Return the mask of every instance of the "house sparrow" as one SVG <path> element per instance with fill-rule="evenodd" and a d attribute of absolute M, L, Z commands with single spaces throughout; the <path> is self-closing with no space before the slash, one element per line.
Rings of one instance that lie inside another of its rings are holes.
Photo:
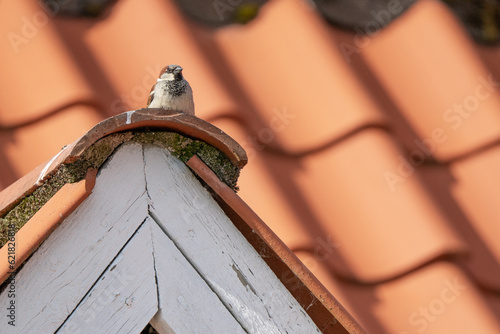
<path fill-rule="evenodd" d="M 188 82 L 183 77 L 182 72 L 183 68 L 177 65 L 172 64 L 163 68 L 155 85 L 152 88 L 147 103 L 147 108 L 160 108 L 183 112 L 187 114 L 194 115 L 194 106 L 192 90 Z"/>

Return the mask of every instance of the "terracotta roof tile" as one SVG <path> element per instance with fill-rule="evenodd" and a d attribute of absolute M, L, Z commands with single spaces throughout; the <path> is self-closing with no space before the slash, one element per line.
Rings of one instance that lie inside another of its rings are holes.
<path fill-rule="evenodd" d="M 221 180 L 194 152 L 186 163 L 212 191 L 214 197 L 228 216 L 266 262 L 323 333 L 364 333 L 357 322 L 306 267 L 297 258 L 291 251 L 230 187 Z M 55 173 L 63 163 L 72 163 L 87 155 L 99 155 L 100 161 L 104 162 L 107 156 L 101 156 L 103 149 L 92 149 L 99 139 L 106 140 L 113 134 L 121 136 L 106 154 L 111 154 L 115 148 L 125 140 L 153 131 L 176 132 L 194 139 L 204 141 L 225 153 L 235 166 L 242 167 L 246 162 L 246 154 L 236 142 L 220 130 L 196 117 L 177 112 L 160 109 L 141 109 L 114 116 L 101 122 L 80 138 L 56 155 L 46 164 L 41 173 L 39 167 L 0 194 L 0 211 L 3 215 L 13 207 L 10 203 L 18 204 L 26 195 L 39 196 L 33 189 L 37 186 L 44 187 L 57 177 Z M 72 211 L 76 209 L 90 193 L 96 181 L 97 169 L 89 167 L 82 181 L 62 185 L 22 226 L 16 233 L 16 268 L 20 266 Z M 9 263 L 5 262 L 0 268 L 0 285 L 12 272 Z M 17 218 L 25 206 L 14 207 L 16 219 L 10 221 L 2 220 L 3 229 L 7 222 L 18 227 Z M 5 244 L 0 250 L 0 254 L 6 255 L 10 244 Z M 34 202 L 45 199 L 35 198 Z M 148 131 L 141 132 L 146 126 Z M 37 176 L 37 183 L 32 183 Z M 5 231 L 1 239 L 6 237 Z"/>
<path fill-rule="evenodd" d="M 437 206 L 430 200 L 426 189 L 419 181 L 418 172 L 394 184 L 388 173 L 402 166 L 404 159 L 389 135 L 385 131 L 375 129 L 364 131 L 336 145 L 329 150 L 302 160 L 301 168 L 294 177 L 310 208 L 315 213 L 316 221 L 339 247 L 334 254 L 339 254 L 348 265 L 342 267 L 336 258 L 330 262 L 342 274 L 357 280 L 370 282 L 388 279 L 403 273 L 444 254 L 455 254 L 465 251 L 465 245 L 449 225 Z"/>
<path fill-rule="evenodd" d="M 477 46 L 476 49 L 479 55 L 484 63 L 494 76 L 498 80 L 500 77 L 500 64 L 498 60 L 500 56 L 500 47 L 493 47 Z"/>
<path fill-rule="evenodd" d="M 458 177 L 458 174 L 443 166 L 427 166 L 419 169 L 425 182 L 431 190 L 432 199 L 441 210 L 443 215 L 447 217 L 448 224 L 455 230 L 466 243 L 468 248 L 466 256 L 457 259 L 470 275 L 476 279 L 476 283 L 485 287 L 498 287 L 498 282 L 495 281 L 498 269 L 496 257 L 488 245 L 475 229 L 474 225 L 475 223 L 471 216 L 466 212 L 457 195 L 457 191 L 464 191 L 464 180 Z M 491 225 L 493 231 L 496 228 Z"/>
<path fill-rule="evenodd" d="M 59 225 L 62 221 L 86 199 L 93 189 L 97 172 L 96 170 L 89 170 L 85 178 L 78 182 L 71 184 L 65 184 L 16 234 L 14 241 L 16 254 L 15 269 L 17 269 Z M 4 282 L 13 270 L 7 261 L 4 261 L 0 267 L 0 282 Z M 8 252 L 9 244 L 0 249 L 0 255 L 4 258 L 8 258 Z"/>
<path fill-rule="evenodd" d="M 438 262 L 423 268 L 412 275 L 375 287 L 371 293 L 367 293 L 368 299 L 357 299 L 358 305 L 371 299 L 371 309 L 374 315 L 383 324 L 386 332 L 396 333 L 407 332 L 411 333 L 420 332 L 434 333 L 457 332 L 497 333 L 500 329 L 500 324 L 497 316 L 483 298 L 481 292 L 468 277 L 463 274 L 461 270 L 452 264 L 445 262 Z M 370 308 L 363 308 L 364 312 L 369 312 Z"/>
<path fill-rule="evenodd" d="M 4 2 L 0 3 L 2 25 L 0 29 L 0 34 L 7 37 L 0 40 L 0 71 L 2 75 L 0 82 L 0 97 L 2 101 L 0 117 L 0 127 L 11 127 L 35 121 L 48 114 L 56 112 L 66 105 L 78 103 L 89 104 L 95 104 L 95 93 L 86 81 L 81 71 L 59 38 L 58 34 L 47 13 L 39 5 L 37 1 L 26 1 L 10 3 Z"/>
<path fill-rule="evenodd" d="M 482 292 L 474 284 L 458 267 L 447 262 L 436 262 L 426 266 L 413 273 L 382 284 L 372 285 L 365 285 L 333 279 L 324 262 L 318 261 L 314 255 L 306 252 L 302 252 L 297 255 L 339 300 L 349 312 L 359 319 L 363 319 L 362 324 L 369 333 L 428 333 L 467 332 L 495 333 L 500 330 L 499 315 L 482 296 Z M 491 304 L 498 303 L 498 298 L 491 298 Z"/>
<path fill-rule="evenodd" d="M 30 171 L 49 157 L 57 153 L 63 146 L 68 144 L 76 139 L 87 131 L 97 122 L 101 119 L 100 113 L 94 108 L 90 106 L 80 105 L 76 105 L 65 108 L 63 112 L 59 113 L 43 118 L 32 124 L 0 133 L 2 149 L 2 154 L 6 157 L 5 164 L 11 170 L 15 171 L 14 178 L 9 180 L 11 183 L 17 179 Z"/>
<path fill-rule="evenodd" d="M 500 139 L 500 115 L 497 111 L 500 107 L 500 94 L 497 89 L 498 83 L 491 76 L 491 71 L 483 65 L 470 40 L 456 19 L 441 2 L 429 0 L 421 0 L 411 7 L 403 16 L 367 42 L 367 46 L 361 48 L 360 55 L 366 62 L 403 115 L 414 129 L 418 136 L 411 144 L 407 142 L 410 150 L 421 149 L 414 141 L 433 141 L 433 146 L 429 151 L 440 160 L 449 160 Z M 446 47 L 441 47 L 445 43 Z"/>
<path fill-rule="evenodd" d="M 177 8 L 172 3 L 158 0 L 150 1 L 146 7 L 142 1 L 135 0 L 131 1 L 121 1 L 116 4 L 109 18 L 97 24 L 90 25 L 87 20 L 74 27 L 64 18 L 59 24 L 66 29 L 62 32 L 67 40 L 73 39 L 74 35 L 81 36 L 83 44 L 95 64 L 118 94 L 111 103 L 110 110 L 112 114 L 145 107 L 151 86 L 155 83 L 160 70 L 167 64 L 174 63 L 180 64 L 184 69 L 184 74 L 193 88 L 197 114 L 207 117 L 216 112 L 236 112 L 237 104 L 226 91 L 216 72 L 200 48 L 191 28 L 182 18 Z M 124 26 L 136 27 L 125 33 Z"/>
<path fill-rule="evenodd" d="M 268 221 L 271 229 L 292 249 L 315 249 L 315 237 L 321 234 L 313 230 L 313 226 L 305 226 L 302 221 L 308 217 L 307 212 L 299 213 L 297 209 L 301 207 L 300 203 L 295 204 L 283 199 L 288 192 L 297 192 L 297 189 L 290 189 L 289 175 L 296 169 L 295 160 L 287 158 L 282 158 L 260 151 L 257 145 L 247 138 L 251 136 L 240 123 L 230 119 L 220 119 L 213 123 L 226 132 L 243 146 L 249 157 L 249 164 L 243 169 L 238 182 L 240 188 L 239 195 L 243 197 L 248 204 L 264 221 Z M 262 180 L 260 191 L 256 192 L 252 190 L 256 180 Z"/>
<path fill-rule="evenodd" d="M 454 198 L 462 210 L 470 225 L 469 233 L 464 236 L 469 238 L 469 244 L 474 245 L 471 256 L 467 261 L 471 274 L 475 277 L 485 286 L 500 291 L 500 265 L 500 247 L 497 236 L 500 235 L 500 213 L 497 200 L 500 196 L 500 177 L 498 173 L 500 166 L 500 145 L 478 154 L 471 158 L 451 164 L 450 169 L 455 181 L 451 189 Z"/>
<path fill-rule="evenodd" d="M 249 162 L 240 179 L 241 195 L 310 268 L 369 332 L 415 333 L 421 328 L 421 322 L 409 324 L 409 317 L 439 297 L 439 285 L 458 278 L 470 287 L 434 321 L 429 321 L 427 332 L 499 332 L 490 315 L 500 316 L 499 298 L 500 250 L 496 244 L 498 215 L 495 203 L 500 185 L 496 172 L 500 163 L 500 91 L 493 81 L 500 81 L 499 47 L 477 46 L 450 10 L 439 1 L 419 0 L 384 29 L 364 35 L 331 26 L 309 2 L 302 0 L 271 0 L 261 7 L 258 16 L 248 24 L 209 27 L 183 16 L 173 0 L 131 1 L 118 1 L 107 16 L 94 19 L 50 18 L 26 44 L 19 44 L 18 55 L 7 38 L 0 42 L 0 157 L 6 162 L 1 166 L 0 185 L 4 187 L 51 156 L 107 115 L 142 107 L 160 68 L 169 63 L 180 63 L 194 90 L 197 115 L 221 127 L 247 149 Z M 35 0 L 22 2 L 0 1 L 2 31 L 22 34 L 23 26 L 41 19 L 41 8 Z M 26 99 L 25 86 L 34 89 L 34 98 Z M 467 320 L 463 328 L 457 328 L 456 316 Z M 460 115 L 452 109 L 463 105 Z"/>
<path fill-rule="evenodd" d="M 360 326 L 344 308 L 319 281 L 261 219 L 253 211 L 249 206 L 226 185 L 219 180 L 216 176 L 197 156 L 193 156 L 186 164 L 203 179 L 216 194 L 219 202 L 226 213 L 254 247 L 258 249 L 259 254 L 265 254 L 264 259 L 280 279 L 305 308 L 307 312 L 324 333 L 362 333 Z M 284 264 L 276 264 L 280 261 Z M 325 313 L 325 308 L 329 311 Z"/>
<path fill-rule="evenodd" d="M 157 128 L 170 130 L 186 136 L 199 139 L 220 150 L 231 162 L 235 167 L 242 168 L 247 162 L 247 155 L 240 145 L 218 128 L 194 116 L 179 112 L 152 108 L 145 108 L 120 114 L 107 119 L 99 123 L 79 138 L 62 149 L 50 160 L 40 165 L 0 193 L 0 216 L 4 215 L 16 202 L 27 194 L 31 193 L 64 164 L 72 163 L 78 160 L 89 147 L 108 135 L 140 128 L 147 128 L 151 130 Z M 116 146 L 122 143 L 126 138 L 117 141 L 113 144 Z"/>
<path fill-rule="evenodd" d="M 279 133 L 279 140 L 275 144 L 279 149 L 293 153 L 314 149 L 347 134 L 360 127 L 368 125 L 384 126 L 386 119 L 368 95 L 364 93 L 362 85 L 348 67 L 342 55 L 331 41 L 327 27 L 305 2 L 297 0 L 289 1 L 276 0 L 269 3 L 264 7 L 258 18 L 247 26 L 232 26 L 216 31 L 215 39 L 225 60 L 258 115 L 252 116 L 260 122 L 256 135 L 265 138 L 265 134 L 257 132 L 264 127 L 274 127 Z"/>
<path fill-rule="evenodd" d="M 485 298 L 489 303 L 490 307 L 494 310 L 497 316 L 497 319 L 500 315 L 500 299 L 497 293 L 484 293 Z"/>

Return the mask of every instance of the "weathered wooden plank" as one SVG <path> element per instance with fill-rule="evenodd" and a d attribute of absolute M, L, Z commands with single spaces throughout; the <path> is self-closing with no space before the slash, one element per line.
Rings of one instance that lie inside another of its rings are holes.
<path fill-rule="evenodd" d="M 151 321 L 152 326 L 161 333 L 246 333 L 240 325 L 222 303 L 216 295 L 160 228 L 155 221 L 150 219 L 158 287 L 160 310 Z"/>
<path fill-rule="evenodd" d="M 77 334 L 82 333 L 104 334 L 123 333 L 138 333 L 146 326 L 149 321 L 158 311 L 157 290 L 154 265 L 150 223 L 146 220 L 118 255 L 87 295 L 74 311 L 57 333 Z"/>
<path fill-rule="evenodd" d="M 145 146 L 145 166 L 147 187 L 151 202 L 150 211 L 153 217 L 174 242 L 176 246 L 195 268 L 247 332 L 254 333 L 319 333 L 318 329 L 303 309 L 265 263 L 255 250 L 240 233 L 212 198 L 191 173 L 187 173 L 187 167 L 164 150 L 150 146 Z"/>
<path fill-rule="evenodd" d="M 16 276 L 16 327 L 9 326 L 6 321 L 0 321 L 0 333 L 52 333 L 59 327 L 96 281 L 122 247 L 142 223 L 147 215 L 147 198 L 145 194 L 145 185 L 142 146 L 135 144 L 129 144 L 118 150 L 100 171 L 92 194 L 50 235 Z M 0 307 L 6 308 L 11 299 L 4 291 L 0 296 Z"/>

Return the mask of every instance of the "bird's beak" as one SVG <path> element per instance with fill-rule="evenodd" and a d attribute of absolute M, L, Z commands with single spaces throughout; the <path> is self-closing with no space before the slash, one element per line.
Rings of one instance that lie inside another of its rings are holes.
<path fill-rule="evenodd" d="M 182 67 L 178 66 L 173 70 L 173 74 L 174 72 L 175 74 L 180 73 L 183 69 Z"/>

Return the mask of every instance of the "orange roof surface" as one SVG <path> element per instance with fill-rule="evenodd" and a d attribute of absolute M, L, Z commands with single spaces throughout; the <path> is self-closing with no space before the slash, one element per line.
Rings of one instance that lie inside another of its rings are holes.
<path fill-rule="evenodd" d="M 497 202 L 500 197 L 500 48 L 477 45 L 447 6 L 435 0 L 419 0 L 385 28 L 365 35 L 335 28 L 306 0 L 270 0 L 262 6 L 256 18 L 245 25 L 207 26 L 183 14 L 173 0 L 119 0 L 105 14 L 96 18 L 59 17 L 45 11 L 37 0 L 0 1 L 0 92 L 0 188 L 4 188 L 60 151 L 61 147 L 83 135 L 100 120 L 125 111 L 144 107 L 151 87 L 162 67 L 173 62 L 182 66 L 194 92 L 197 116 L 224 130 L 246 149 L 249 161 L 240 178 L 240 195 L 370 333 L 500 333 L 500 213 Z M 216 0 L 217 5 L 234 6 L 235 1 Z"/>

